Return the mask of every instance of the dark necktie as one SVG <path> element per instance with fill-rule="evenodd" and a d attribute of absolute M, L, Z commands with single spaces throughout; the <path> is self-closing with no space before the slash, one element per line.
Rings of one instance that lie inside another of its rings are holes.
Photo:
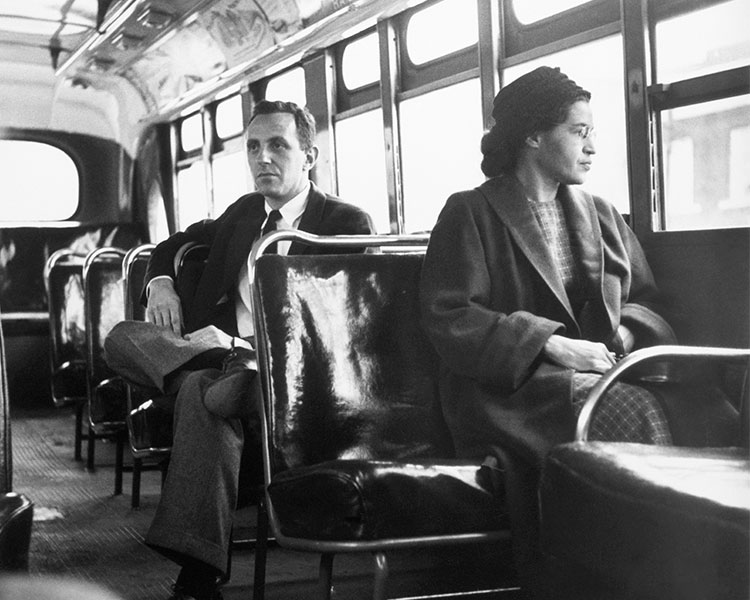
<path fill-rule="evenodd" d="M 261 235 L 262 236 L 276 230 L 278 221 L 281 219 L 281 213 L 277 210 L 273 209 L 270 213 L 262 230 Z M 269 254 L 277 254 L 277 244 L 275 243 L 267 247 L 264 253 Z"/>

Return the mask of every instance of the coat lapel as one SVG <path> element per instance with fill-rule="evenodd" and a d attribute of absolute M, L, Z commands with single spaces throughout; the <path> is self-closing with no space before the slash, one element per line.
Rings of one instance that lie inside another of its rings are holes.
<path fill-rule="evenodd" d="M 579 324 L 584 335 L 594 339 L 604 339 L 616 326 L 620 321 L 619 307 L 606 302 L 608 297 L 605 291 L 608 275 L 605 268 L 603 235 L 595 204 L 591 195 L 581 189 L 566 186 L 561 189 L 563 204 L 570 230 L 571 244 L 581 265 L 581 273 L 584 278 L 589 300 L 579 315 Z M 615 299 L 619 302 L 619 296 Z"/>
<path fill-rule="evenodd" d="M 574 323 L 575 317 L 562 281 L 556 270 L 552 267 L 554 261 L 541 229 L 528 204 L 528 200 L 516 178 L 511 176 L 491 178 L 478 188 L 506 226 L 516 243 L 568 313 Z"/>
<path fill-rule="evenodd" d="M 320 230 L 320 224 L 323 219 L 323 213 L 325 205 L 325 196 L 311 181 L 311 186 L 304 212 L 298 226 L 298 230 L 310 233 L 318 233 Z M 293 241 L 290 246 L 288 254 L 293 255 L 306 254 L 310 252 L 310 246 L 299 242 Z"/>
<path fill-rule="evenodd" d="M 249 254 L 254 241 L 258 235 L 265 216 L 265 210 L 262 196 L 253 193 L 238 209 L 237 214 L 228 215 L 227 225 L 221 228 L 217 233 L 205 272 L 206 276 L 202 277 L 198 290 L 199 297 L 205 298 L 204 306 L 213 307 L 231 290 L 243 265 Z"/>

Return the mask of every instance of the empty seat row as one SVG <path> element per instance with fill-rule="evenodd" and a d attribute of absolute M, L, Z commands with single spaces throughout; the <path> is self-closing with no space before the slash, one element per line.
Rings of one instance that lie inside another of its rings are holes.
<path fill-rule="evenodd" d="M 46 264 L 44 276 L 49 308 L 51 344 L 51 394 L 56 407 L 72 406 L 75 412 L 74 455 L 76 460 L 82 460 L 83 441 L 87 441 L 86 464 L 88 469 L 94 470 L 96 441 L 105 438 L 115 441 L 115 495 L 122 492 L 125 444 L 127 440 L 126 417 L 131 399 L 131 393 L 126 383 L 109 369 L 104 359 L 104 340 L 114 325 L 126 318 L 143 318 L 143 313 L 138 301 L 145 273 L 145 265 L 153 244 L 144 244 L 127 251 L 112 247 L 97 248 L 85 256 L 66 250 L 60 250 L 51 255 Z"/>

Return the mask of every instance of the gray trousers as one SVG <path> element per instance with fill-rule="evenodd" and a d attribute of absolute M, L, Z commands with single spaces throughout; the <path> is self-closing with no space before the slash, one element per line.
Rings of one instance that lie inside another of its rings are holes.
<path fill-rule="evenodd" d="M 248 391 L 248 402 L 251 406 L 250 415 L 244 424 L 239 418 L 226 419 L 209 411 L 203 401 L 205 387 L 223 374 L 218 368 L 200 368 L 180 375 L 177 379 L 180 383 L 176 399 L 173 429 L 173 443 L 168 471 L 157 510 L 145 540 L 147 544 L 179 564 L 185 555 L 202 561 L 224 574 L 227 568 L 231 532 L 238 495 L 240 466 L 247 431 L 256 439 L 251 440 L 250 449 L 257 448 L 260 432 L 257 410 L 253 410 L 254 403 L 260 401 L 259 378 L 254 379 L 254 388 Z M 148 323 L 125 321 L 115 326 L 105 341 L 106 358 L 110 367 L 131 382 L 164 391 L 165 375 L 201 364 L 220 363 L 210 348 L 197 346 L 178 337 L 165 328 Z M 249 456 L 246 451 L 245 460 L 261 461 L 259 456 Z"/>
<path fill-rule="evenodd" d="M 208 411 L 203 403 L 203 390 L 222 373 L 217 368 L 191 372 L 180 386 L 175 407 L 173 444 L 169 467 L 156 513 L 145 539 L 147 544 L 179 563 L 181 555 L 187 555 L 214 567 L 222 574 L 226 572 L 233 517 L 238 495 L 239 475 L 244 439 L 243 427 L 240 419 L 224 419 Z"/>
<path fill-rule="evenodd" d="M 226 355 L 226 351 L 208 345 L 186 340 L 178 336 L 170 330 L 152 323 L 137 321 L 121 321 L 114 326 L 105 339 L 104 344 L 105 359 L 109 367 L 131 383 L 165 392 L 165 377 L 182 368 L 217 366 L 221 364 L 221 359 L 216 357 Z"/>

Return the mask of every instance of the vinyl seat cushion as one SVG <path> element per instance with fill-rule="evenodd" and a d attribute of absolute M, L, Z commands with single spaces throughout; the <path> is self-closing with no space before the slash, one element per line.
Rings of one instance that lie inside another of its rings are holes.
<path fill-rule="evenodd" d="M 712 599 L 746 598 L 749 589 L 750 551 L 750 465 L 747 448 L 695 448 L 650 446 L 637 444 L 592 442 L 564 444 L 553 449 L 545 464 L 540 491 L 542 548 L 548 562 L 553 588 L 564 586 L 581 598 L 596 597 L 609 590 L 607 598 Z"/>
<path fill-rule="evenodd" d="M 461 461 L 433 459 L 428 461 L 399 462 L 363 460 L 335 460 L 308 467 L 298 467 L 277 474 L 268 489 L 283 533 L 288 536 L 326 540 L 372 540 L 390 538 L 482 532 L 504 529 L 508 526 L 502 503 L 478 482 L 479 465 Z"/>

